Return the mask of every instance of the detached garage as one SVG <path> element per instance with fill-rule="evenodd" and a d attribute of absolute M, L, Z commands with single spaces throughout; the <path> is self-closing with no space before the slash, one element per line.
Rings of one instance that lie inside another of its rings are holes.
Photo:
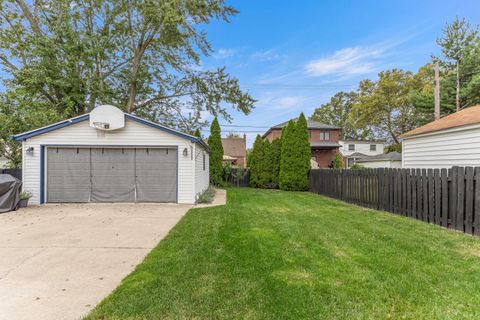
<path fill-rule="evenodd" d="M 16 135 L 14 139 L 22 141 L 23 157 L 23 189 L 32 193 L 32 204 L 55 203 L 150 202 L 195 203 L 197 197 L 209 186 L 209 148 L 201 139 L 125 113 L 112 106 L 101 106 L 94 109 L 91 113 L 57 123 L 46 127 Z"/>

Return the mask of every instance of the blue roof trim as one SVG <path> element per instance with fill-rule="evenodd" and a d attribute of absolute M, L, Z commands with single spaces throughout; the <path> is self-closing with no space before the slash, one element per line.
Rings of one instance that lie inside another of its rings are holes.
<path fill-rule="evenodd" d="M 51 125 L 27 132 L 12 136 L 12 140 L 13 139 L 17 141 L 24 141 L 30 138 L 59 129 L 65 127 L 84 121 L 89 119 L 89 114 L 86 114 L 81 116 L 62 121 Z"/>
<path fill-rule="evenodd" d="M 137 122 L 157 129 L 162 130 L 169 133 L 191 141 L 197 143 L 201 145 L 210 153 L 210 149 L 206 143 L 200 138 L 181 132 L 164 126 L 144 119 L 134 116 L 130 114 L 125 114 L 126 118 Z"/>

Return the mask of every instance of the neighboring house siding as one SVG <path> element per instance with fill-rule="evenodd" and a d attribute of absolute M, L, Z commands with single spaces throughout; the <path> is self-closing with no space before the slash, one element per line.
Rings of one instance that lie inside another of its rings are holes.
<path fill-rule="evenodd" d="M 422 135 L 405 138 L 402 142 L 402 146 L 403 168 L 449 168 L 453 166 L 480 166 L 480 127 L 476 125 L 467 127 L 450 129 Z"/>
<path fill-rule="evenodd" d="M 373 142 L 361 141 L 339 141 L 339 142 L 342 146 L 340 149 L 340 151 L 343 155 L 347 157 L 352 154 L 356 152 L 371 156 L 382 154 L 384 153 L 384 144 L 377 141 Z M 371 151 L 370 149 L 370 145 L 376 145 L 376 149 L 375 151 Z M 352 144 L 356 145 L 355 146 L 355 150 L 349 150 L 349 145 L 351 145 Z"/>
<path fill-rule="evenodd" d="M 95 129 L 89 126 L 89 122 L 85 121 L 57 130 L 34 137 L 23 142 L 23 190 L 31 191 L 32 195 L 31 204 L 39 204 L 40 188 L 40 145 L 64 145 L 93 146 L 97 145 L 122 146 L 169 146 L 178 147 L 178 203 L 195 203 L 195 191 L 193 187 L 195 184 L 195 163 L 191 158 L 190 153 L 194 150 L 196 145 L 185 139 L 151 127 L 127 119 L 125 123 L 125 128 L 108 133 L 103 137 L 98 137 Z M 25 150 L 30 146 L 34 147 L 34 155 L 26 154 Z M 188 149 L 189 154 L 188 158 L 183 156 L 184 147 Z M 45 157 L 46 162 L 49 160 Z"/>
<path fill-rule="evenodd" d="M 196 198 L 208 188 L 209 184 L 209 154 L 201 146 L 197 145 L 195 147 L 195 196 Z M 205 155 L 205 170 L 203 164 L 204 164 L 203 159 Z"/>
<path fill-rule="evenodd" d="M 358 162 L 358 164 L 366 168 L 400 168 L 403 166 L 402 165 L 401 161 L 392 161 L 385 160 L 381 161 L 372 161 Z"/>

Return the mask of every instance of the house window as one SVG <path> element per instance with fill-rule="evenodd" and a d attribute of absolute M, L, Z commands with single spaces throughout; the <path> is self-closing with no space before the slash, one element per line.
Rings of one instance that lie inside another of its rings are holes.
<path fill-rule="evenodd" d="M 206 169 L 206 158 L 204 154 L 203 155 L 203 171 L 207 170 Z"/>
<path fill-rule="evenodd" d="M 375 144 L 371 144 L 370 147 L 370 151 L 376 151 L 376 145 Z"/>
<path fill-rule="evenodd" d="M 330 133 L 328 132 L 320 132 L 320 140 L 330 140 Z"/>
<path fill-rule="evenodd" d="M 348 150 L 351 151 L 355 151 L 355 145 L 353 144 L 349 144 L 348 146 Z"/>

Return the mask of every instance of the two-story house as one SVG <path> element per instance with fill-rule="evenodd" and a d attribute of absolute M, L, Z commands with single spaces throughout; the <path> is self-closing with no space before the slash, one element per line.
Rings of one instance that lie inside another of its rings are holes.
<path fill-rule="evenodd" d="M 246 136 L 244 133 L 243 137 L 234 137 L 222 138 L 222 144 L 224 152 L 223 159 L 223 164 L 229 163 L 233 165 L 238 166 L 244 168 L 247 166 L 246 161 Z"/>
<path fill-rule="evenodd" d="M 333 155 L 338 151 L 341 146 L 339 143 L 339 138 L 340 128 L 335 126 L 325 124 L 314 121 L 307 120 L 307 124 L 310 137 L 309 139 L 311 148 L 311 154 L 312 160 L 316 162 L 320 168 L 327 168 L 331 166 Z M 271 127 L 262 137 L 271 141 L 281 136 L 282 130 L 288 123 L 288 121 Z"/>
<path fill-rule="evenodd" d="M 345 159 L 345 164 L 347 168 L 348 168 L 354 163 L 361 159 L 366 158 L 372 156 L 376 156 L 384 153 L 384 148 L 385 140 L 352 140 L 348 139 L 346 140 L 340 140 L 339 142 L 341 145 L 340 151 Z"/>

